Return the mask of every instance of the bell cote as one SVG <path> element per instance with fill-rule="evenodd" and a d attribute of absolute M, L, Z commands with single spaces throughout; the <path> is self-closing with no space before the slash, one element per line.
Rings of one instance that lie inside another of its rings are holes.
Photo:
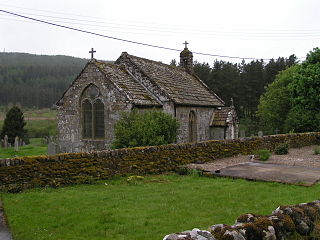
<path fill-rule="evenodd" d="M 181 67 L 185 68 L 187 72 L 192 73 L 193 73 L 193 55 L 191 51 L 187 48 L 187 44 L 190 44 L 185 41 L 183 44 L 185 45 L 185 46 L 184 50 L 180 53 L 180 67 Z"/>

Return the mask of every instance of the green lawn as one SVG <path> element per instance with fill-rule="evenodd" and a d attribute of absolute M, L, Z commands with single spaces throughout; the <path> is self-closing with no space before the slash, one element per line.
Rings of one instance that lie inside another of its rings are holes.
<path fill-rule="evenodd" d="M 18 152 L 15 151 L 13 147 L 7 148 L 8 149 L 0 148 L 0 159 L 3 158 L 10 158 L 18 156 L 29 156 L 42 155 L 46 155 L 47 153 L 47 145 L 41 143 L 41 138 L 33 138 L 31 139 L 30 140 L 30 144 L 23 146 L 20 147 Z"/>
<path fill-rule="evenodd" d="M 320 184 L 308 188 L 304 187 L 274 183 L 257 182 L 219 178 L 210 178 L 194 176 L 161 175 L 159 176 L 148 176 L 140 181 L 127 182 L 124 178 L 101 182 L 94 185 L 79 185 L 56 189 L 35 189 L 19 194 L 1 194 L 4 205 L 15 240 L 73 240 L 128 239 L 132 240 L 155 239 L 162 239 L 166 234 L 194 228 L 206 229 L 211 225 L 221 223 L 233 224 L 237 216 L 250 212 L 261 214 L 269 214 L 279 205 L 294 204 L 311 201 L 319 198 Z"/>

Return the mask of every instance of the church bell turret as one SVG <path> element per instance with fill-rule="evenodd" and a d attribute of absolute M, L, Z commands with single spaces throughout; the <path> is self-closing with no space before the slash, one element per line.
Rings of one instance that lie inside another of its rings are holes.
<path fill-rule="evenodd" d="M 193 55 L 191 51 L 187 48 L 187 44 L 186 40 L 184 44 L 185 46 L 184 50 L 180 53 L 180 66 L 186 69 L 187 72 L 192 73 L 193 73 Z"/>

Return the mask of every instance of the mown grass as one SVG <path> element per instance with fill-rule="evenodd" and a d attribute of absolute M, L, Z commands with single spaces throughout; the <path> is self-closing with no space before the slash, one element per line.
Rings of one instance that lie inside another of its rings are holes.
<path fill-rule="evenodd" d="M 194 228 L 206 229 L 211 225 L 220 223 L 233 224 L 237 216 L 250 212 L 261 214 L 270 214 L 278 205 L 294 204 L 311 201 L 319 198 L 320 184 L 308 188 L 304 187 L 274 183 L 258 182 L 220 178 L 210 178 L 193 176 L 161 175 L 159 176 L 148 176 L 141 180 L 135 178 L 128 183 L 124 178 L 101 182 L 94 185 L 79 185 L 56 189 L 35 189 L 19 194 L 2 194 L 5 209 L 15 240 L 73 240 L 128 239 L 132 240 L 155 239 L 162 239 L 166 234 Z"/>
<path fill-rule="evenodd" d="M 30 144 L 23 146 L 19 147 L 19 151 L 17 153 L 14 149 L 14 147 L 6 148 L 8 149 L 0 148 L 0 159 L 3 158 L 9 158 L 21 156 L 27 156 L 46 155 L 47 153 L 47 145 L 41 143 L 41 138 L 33 138 L 31 139 L 30 140 Z"/>

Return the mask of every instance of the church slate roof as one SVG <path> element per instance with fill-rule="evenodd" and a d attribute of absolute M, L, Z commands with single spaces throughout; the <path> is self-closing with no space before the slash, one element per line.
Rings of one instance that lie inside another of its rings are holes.
<path fill-rule="evenodd" d="M 90 60 L 82 71 L 86 68 L 88 64 L 93 64 L 105 75 L 106 79 L 110 80 L 119 90 L 125 94 L 129 101 L 138 106 L 151 106 L 160 107 L 164 103 L 160 101 L 172 100 L 176 105 L 202 106 L 215 107 L 224 106 L 224 102 L 213 92 L 194 74 L 187 72 L 184 68 L 172 66 L 158 62 L 134 56 L 127 53 L 123 53 L 114 64 L 103 61 L 99 61 L 94 59 Z M 137 70 L 141 76 L 149 80 L 148 86 L 136 77 Z M 66 91 L 56 105 L 61 105 L 65 94 L 67 90 Z M 80 76 L 82 72 L 81 72 L 76 79 L 72 82 L 70 86 L 74 84 Z"/>
<path fill-rule="evenodd" d="M 214 93 L 194 74 L 188 73 L 185 69 L 178 67 L 172 66 L 158 62 L 130 55 L 126 53 L 122 53 L 122 54 L 116 62 L 117 63 L 132 64 L 136 67 L 145 75 L 152 80 L 152 82 L 162 89 L 168 97 L 178 105 L 210 106 L 224 106 L 224 102 Z"/>
<path fill-rule="evenodd" d="M 113 82 L 120 91 L 124 92 L 128 99 L 136 105 L 160 106 L 161 106 L 161 103 L 139 83 L 130 74 L 123 65 L 117 65 L 101 61 L 96 61 L 95 59 L 94 64 L 105 74 L 106 78 Z"/>
<path fill-rule="evenodd" d="M 223 127 L 227 127 L 232 118 L 236 118 L 237 121 L 237 118 L 234 107 L 222 107 L 222 108 L 215 110 L 215 111 L 211 120 L 210 126 L 216 126 Z"/>

